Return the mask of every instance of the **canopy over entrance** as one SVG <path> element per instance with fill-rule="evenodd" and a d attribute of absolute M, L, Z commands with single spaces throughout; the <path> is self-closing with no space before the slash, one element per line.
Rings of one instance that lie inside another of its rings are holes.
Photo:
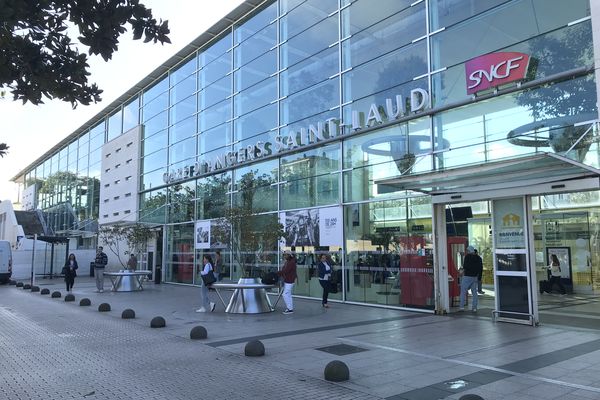
<path fill-rule="evenodd" d="M 537 153 L 524 157 L 490 162 L 483 164 L 450 169 L 441 171 L 401 176 L 375 181 L 379 193 L 386 193 L 407 190 L 417 191 L 435 196 L 448 195 L 462 195 L 472 193 L 488 193 L 499 190 L 521 188 L 523 192 L 536 193 L 535 187 L 544 184 L 552 184 L 551 189 L 575 190 L 592 189 L 600 189 L 600 170 L 554 153 Z M 567 187 L 566 182 L 585 179 L 593 177 L 593 182 L 587 182 L 583 188 L 579 185 Z"/>

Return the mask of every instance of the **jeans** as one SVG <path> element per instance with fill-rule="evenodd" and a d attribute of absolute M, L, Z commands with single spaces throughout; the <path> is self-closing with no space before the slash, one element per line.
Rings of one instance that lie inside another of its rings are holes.
<path fill-rule="evenodd" d="M 459 306 L 462 310 L 465 305 L 467 293 L 470 288 L 473 299 L 472 308 L 473 310 L 477 309 L 478 301 L 478 295 L 477 291 L 478 281 L 477 276 L 463 276 L 461 279 L 461 283 L 460 302 Z"/>
<path fill-rule="evenodd" d="M 286 305 L 287 310 L 293 310 L 293 303 L 292 292 L 294 285 L 294 283 L 284 283 L 283 293 L 282 296 Z"/>
<path fill-rule="evenodd" d="M 104 280 L 104 276 L 103 278 L 104 272 L 104 268 L 95 268 L 95 272 L 94 270 L 96 285 L 98 290 L 103 290 Z"/>
<path fill-rule="evenodd" d="M 73 276 L 67 276 L 69 277 L 65 277 L 66 287 L 67 291 L 70 291 L 72 288 L 74 284 L 75 277 Z"/>
<path fill-rule="evenodd" d="M 210 310 L 210 306 L 209 291 L 207 286 L 202 282 L 201 287 L 201 306 L 207 309 L 208 310 Z"/>
<path fill-rule="evenodd" d="M 328 280 L 323 280 L 319 279 L 319 282 L 323 289 L 322 302 L 323 306 L 324 305 L 328 303 L 328 295 L 330 291 L 331 286 L 331 282 Z"/>

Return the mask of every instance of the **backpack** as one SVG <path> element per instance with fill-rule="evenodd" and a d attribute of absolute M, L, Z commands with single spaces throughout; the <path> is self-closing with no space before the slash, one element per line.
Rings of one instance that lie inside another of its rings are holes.
<path fill-rule="evenodd" d="M 279 276 L 274 272 L 268 272 L 263 276 L 261 280 L 262 284 L 269 285 L 273 285 L 277 284 L 279 280 Z"/>

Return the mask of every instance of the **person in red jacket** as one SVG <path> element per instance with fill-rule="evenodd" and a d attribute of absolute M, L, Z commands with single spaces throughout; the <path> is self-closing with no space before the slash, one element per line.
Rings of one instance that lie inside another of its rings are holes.
<path fill-rule="evenodd" d="M 282 296 L 286 305 L 286 308 L 283 312 L 283 314 L 291 314 L 294 312 L 293 303 L 292 292 L 295 281 L 297 277 L 296 266 L 296 260 L 294 255 L 289 251 L 285 251 L 284 254 L 285 261 L 283 266 L 281 270 L 277 272 L 278 275 L 283 277 L 284 287 Z"/>

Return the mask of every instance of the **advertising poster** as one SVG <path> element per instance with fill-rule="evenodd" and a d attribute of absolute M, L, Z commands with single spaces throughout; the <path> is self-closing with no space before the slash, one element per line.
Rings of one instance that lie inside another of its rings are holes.
<path fill-rule="evenodd" d="M 319 210 L 315 209 L 308 210 L 290 211 L 281 214 L 281 222 L 284 227 L 285 237 L 285 247 L 298 246 L 319 246 Z"/>
<path fill-rule="evenodd" d="M 548 264 L 549 266 L 551 259 L 551 255 L 556 255 L 560 263 L 561 277 L 565 279 L 571 280 L 571 256 L 569 247 L 547 247 L 546 249 Z"/>
<path fill-rule="evenodd" d="M 327 208 L 323 208 L 319 210 L 319 228 L 320 246 L 342 246 L 342 224 L 343 220 L 342 209 L 341 207 L 329 207 Z"/>
<path fill-rule="evenodd" d="M 195 249 L 210 249 L 210 242 L 211 220 L 198 220 L 195 224 Z"/>
<path fill-rule="evenodd" d="M 498 249 L 520 249 L 525 248 L 524 225 L 525 222 L 523 208 L 523 202 L 521 198 L 506 199 L 494 200 L 493 204 L 494 222 L 495 247 Z"/>

